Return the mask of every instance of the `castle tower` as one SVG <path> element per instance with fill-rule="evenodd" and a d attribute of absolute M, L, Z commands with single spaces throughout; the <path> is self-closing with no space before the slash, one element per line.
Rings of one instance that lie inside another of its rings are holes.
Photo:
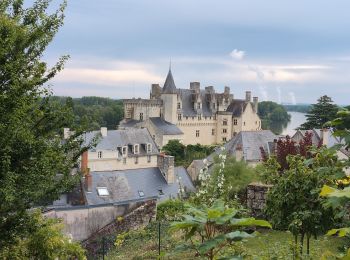
<path fill-rule="evenodd" d="M 163 116 L 164 120 L 165 120 L 172 123 L 176 123 L 177 119 L 177 91 L 174 80 L 172 75 L 171 68 L 169 68 L 169 71 L 167 75 L 166 80 L 163 87 L 161 95 L 161 99 L 163 100 Z"/>

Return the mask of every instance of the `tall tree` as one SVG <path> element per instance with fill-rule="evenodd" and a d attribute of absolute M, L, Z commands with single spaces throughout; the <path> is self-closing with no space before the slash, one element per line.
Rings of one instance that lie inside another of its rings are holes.
<path fill-rule="evenodd" d="M 306 129 L 321 128 L 325 125 L 324 124 L 336 118 L 336 115 L 338 111 L 338 106 L 334 104 L 333 103 L 332 99 L 326 95 L 325 95 L 317 99 L 318 103 L 312 105 L 311 109 L 310 110 L 306 115 L 306 122 L 302 124 L 299 128 L 302 129 Z"/>
<path fill-rule="evenodd" d="M 51 69 L 41 59 L 47 46 L 63 23 L 65 4 L 64 1 L 54 13 L 46 14 L 51 0 L 37 0 L 31 7 L 25 8 L 22 0 L 1 0 L 0 6 L 0 137 L 0 248 L 16 241 L 35 231 L 35 225 L 31 225 L 29 209 L 38 205 L 49 203 L 58 198 L 61 193 L 70 190 L 79 178 L 78 174 L 72 174 L 71 170 L 82 151 L 78 133 L 63 143 L 59 134 L 62 127 L 67 126 L 72 122 L 71 110 L 68 106 L 58 107 L 50 101 L 50 90 L 45 84 L 51 79 L 62 69 L 67 56 L 63 56 Z"/>

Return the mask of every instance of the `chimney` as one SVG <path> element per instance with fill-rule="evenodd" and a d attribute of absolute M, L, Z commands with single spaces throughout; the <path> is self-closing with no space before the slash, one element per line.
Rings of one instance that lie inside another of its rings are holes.
<path fill-rule="evenodd" d="M 101 133 L 102 137 L 106 137 L 107 135 L 107 127 L 101 127 Z"/>
<path fill-rule="evenodd" d="M 195 94 L 196 93 L 198 94 L 200 91 L 200 82 L 190 82 L 190 88 L 191 90 L 195 90 Z"/>
<path fill-rule="evenodd" d="M 151 87 L 151 100 L 152 98 L 154 99 L 159 98 L 161 94 L 161 88 L 159 84 L 152 84 Z"/>
<path fill-rule="evenodd" d="M 257 114 L 258 111 L 258 97 L 253 97 L 253 101 L 254 109 Z"/>
<path fill-rule="evenodd" d="M 168 184 L 171 184 L 175 182 L 174 163 L 174 156 L 171 156 L 163 154 L 159 154 L 157 158 L 157 165 L 159 169 L 160 169 L 166 180 Z"/>
<path fill-rule="evenodd" d="M 246 102 L 251 102 L 251 91 L 246 91 Z"/>
<path fill-rule="evenodd" d="M 229 95 L 230 93 L 230 87 L 226 86 L 224 88 L 224 93 L 225 95 Z"/>
<path fill-rule="evenodd" d="M 243 145 L 239 144 L 236 146 L 235 155 L 236 161 L 242 161 L 243 157 L 243 151 L 242 146 Z"/>
<path fill-rule="evenodd" d="M 85 175 L 87 173 L 88 169 L 88 151 L 84 151 L 82 155 L 81 156 L 81 172 Z"/>
<path fill-rule="evenodd" d="M 324 128 L 320 130 L 320 136 L 321 134 L 320 138 L 321 136 L 322 145 L 327 146 L 328 146 L 329 136 L 329 132 L 328 134 L 329 129 L 325 128 Z"/>
<path fill-rule="evenodd" d="M 90 170 L 88 167 L 87 172 L 87 174 L 85 176 L 85 188 L 87 192 L 91 192 L 92 190 L 92 175 L 90 174 Z"/>
<path fill-rule="evenodd" d="M 71 134 L 70 132 L 70 128 L 63 128 L 63 137 L 65 140 L 69 138 Z"/>

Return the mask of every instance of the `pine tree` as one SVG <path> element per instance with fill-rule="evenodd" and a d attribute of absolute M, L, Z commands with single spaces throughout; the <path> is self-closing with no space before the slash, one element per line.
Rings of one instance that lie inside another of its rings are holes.
<path fill-rule="evenodd" d="M 336 114 L 338 110 L 338 106 L 334 104 L 333 103 L 332 99 L 326 95 L 325 95 L 317 99 L 318 103 L 312 105 L 312 106 L 310 110 L 306 115 L 307 120 L 298 128 L 307 130 L 310 129 L 315 129 L 313 128 L 319 129 L 323 127 L 325 123 L 326 123 L 336 118 Z"/>
<path fill-rule="evenodd" d="M 0 0 L 0 7 L 0 137 L 0 249 L 35 231 L 36 226 L 32 224 L 29 208 L 47 204 L 58 198 L 61 193 L 70 190 L 79 178 L 78 174 L 72 175 L 71 170 L 82 152 L 81 141 L 77 136 L 73 136 L 63 143 L 59 134 L 62 128 L 72 122 L 71 109 L 67 106 L 59 107 L 50 102 L 50 90 L 46 85 L 63 67 L 66 56 L 62 57 L 53 67 L 49 68 L 47 64 L 41 60 L 46 48 L 51 41 L 63 22 L 65 3 L 60 6 L 57 11 L 51 14 L 45 13 L 49 6 L 50 0 L 36 0 L 32 7 L 25 8 L 22 0 Z"/>

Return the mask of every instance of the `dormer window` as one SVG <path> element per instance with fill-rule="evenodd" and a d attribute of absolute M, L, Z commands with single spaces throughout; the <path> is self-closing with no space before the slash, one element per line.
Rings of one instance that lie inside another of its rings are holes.
<path fill-rule="evenodd" d="M 201 103 L 199 101 L 197 104 L 197 109 L 201 109 Z"/>
<path fill-rule="evenodd" d="M 181 109 L 181 103 L 179 101 L 177 104 L 177 109 Z"/>
<path fill-rule="evenodd" d="M 122 149 L 122 154 L 123 156 L 127 156 L 127 146 L 123 146 Z"/>
<path fill-rule="evenodd" d="M 181 121 L 182 119 L 182 115 L 180 114 L 178 114 L 178 121 Z"/>
<path fill-rule="evenodd" d="M 223 121 L 223 125 L 226 126 L 227 126 L 227 119 L 224 119 Z"/>
<path fill-rule="evenodd" d="M 136 144 L 133 146 L 133 150 L 134 154 L 139 154 L 139 144 Z"/>
<path fill-rule="evenodd" d="M 103 155 L 101 150 L 100 152 L 99 150 L 98 154 L 97 154 L 99 159 L 102 158 Z"/>
<path fill-rule="evenodd" d="M 215 109 L 215 103 L 213 103 L 213 109 Z"/>
<path fill-rule="evenodd" d="M 149 142 L 146 146 L 146 151 L 147 153 L 151 153 L 152 149 L 152 146 Z"/>

